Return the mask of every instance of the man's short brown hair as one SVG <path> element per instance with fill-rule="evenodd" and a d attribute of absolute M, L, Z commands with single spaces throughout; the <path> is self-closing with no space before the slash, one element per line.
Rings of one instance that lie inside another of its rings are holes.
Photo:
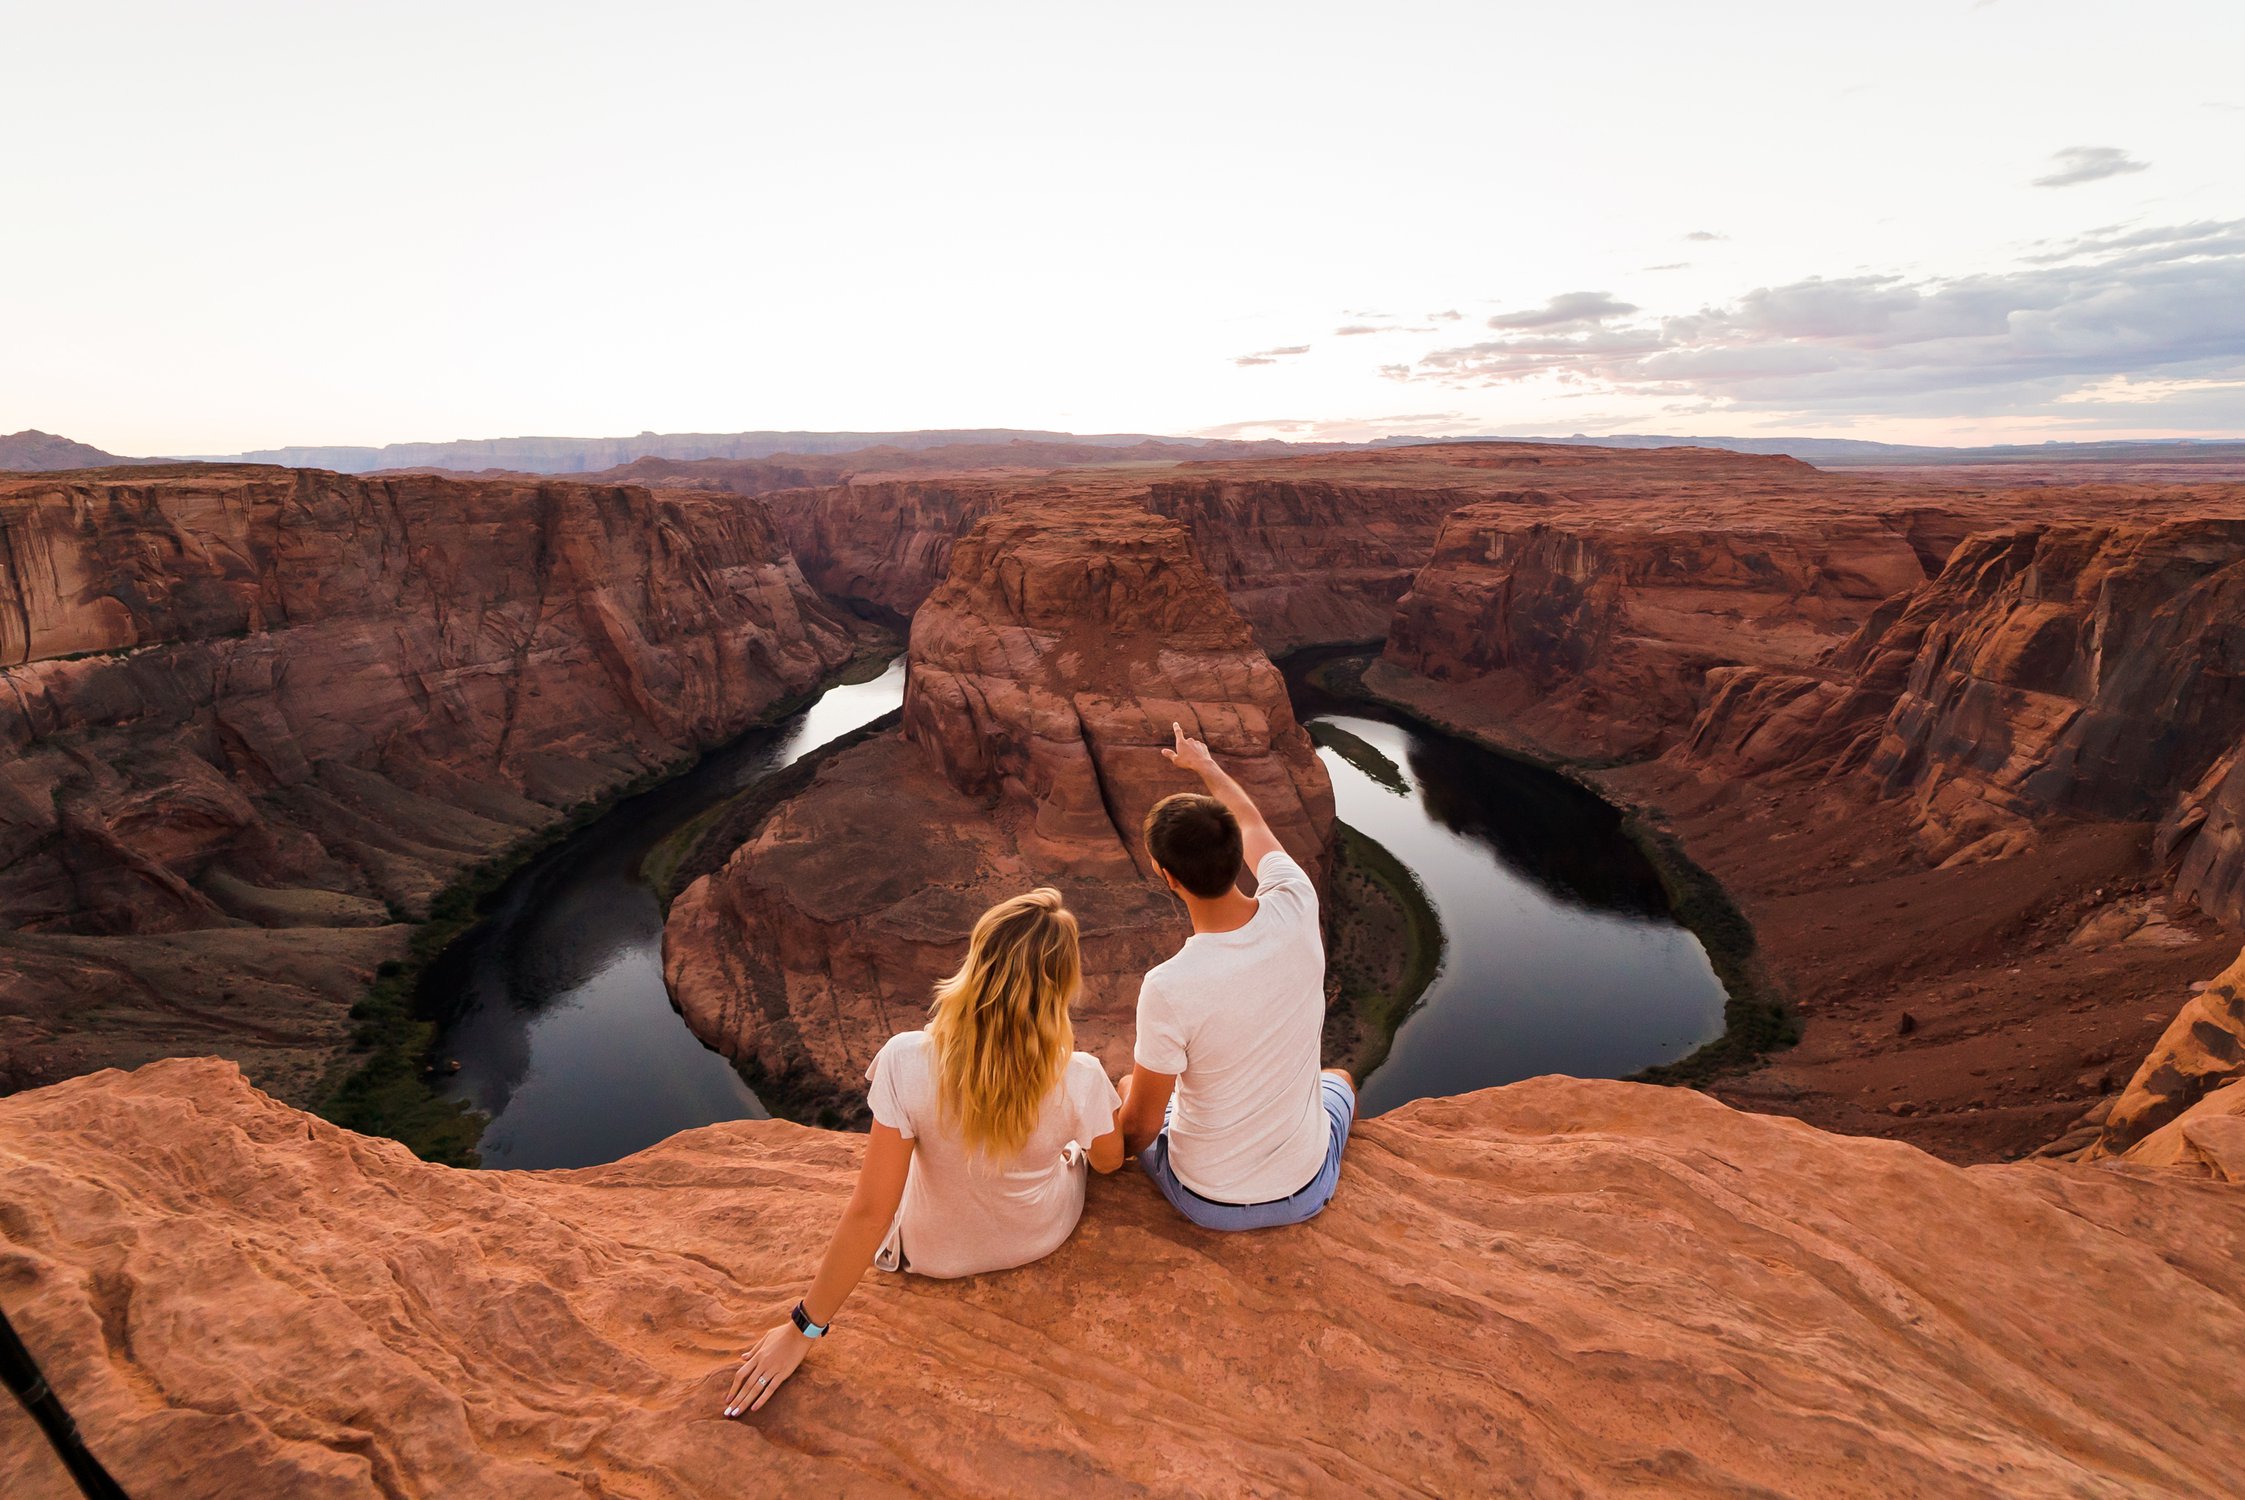
<path fill-rule="evenodd" d="M 1148 813 L 1142 827 L 1151 858 L 1189 892 L 1204 899 L 1214 898 L 1237 884 L 1242 857 L 1242 834 L 1234 814 L 1214 797 L 1196 793 L 1178 793 L 1160 800 Z"/>

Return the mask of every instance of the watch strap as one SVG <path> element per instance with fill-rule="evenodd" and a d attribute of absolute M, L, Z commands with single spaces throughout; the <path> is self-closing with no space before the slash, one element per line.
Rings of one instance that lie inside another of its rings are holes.
<path fill-rule="evenodd" d="M 813 1339 L 822 1338 L 831 1326 L 831 1323 L 824 1325 L 814 1323 L 810 1318 L 803 1303 L 799 1300 L 791 1312 L 791 1320 L 798 1331 L 806 1337 Z"/>

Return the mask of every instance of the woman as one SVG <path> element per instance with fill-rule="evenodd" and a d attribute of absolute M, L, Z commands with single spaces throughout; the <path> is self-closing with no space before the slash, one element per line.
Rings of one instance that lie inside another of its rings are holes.
<path fill-rule="evenodd" d="M 1104 1175 L 1121 1166 L 1124 1143 L 1113 1118 L 1120 1100 L 1096 1058 L 1074 1051 L 1069 1011 L 1081 983 L 1078 925 L 1056 890 L 1041 888 L 995 905 L 977 921 L 963 966 L 938 986 L 927 1026 L 889 1039 L 868 1070 L 872 1136 L 852 1197 L 812 1283 L 791 1315 L 746 1352 L 723 1409 L 728 1418 L 763 1406 L 826 1329 L 877 1254 L 883 1267 L 948 1278 L 1007 1269 L 1042 1258 L 1068 1239 L 1082 1213 L 1087 1162 Z"/>

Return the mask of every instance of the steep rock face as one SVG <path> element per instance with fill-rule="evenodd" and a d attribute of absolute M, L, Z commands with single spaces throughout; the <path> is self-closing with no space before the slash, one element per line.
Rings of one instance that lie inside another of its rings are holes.
<path fill-rule="evenodd" d="M 1193 477 L 1151 483 L 1144 503 L 1189 530 L 1199 555 L 1268 651 L 1279 654 L 1307 645 L 1379 640 L 1385 636 L 1393 606 L 1428 559 L 1444 517 L 1474 495 L 1470 487 L 1251 477 Z"/>
<path fill-rule="evenodd" d="M 973 920 L 990 902 L 1040 884 L 1059 885 L 1086 927 L 1086 990 L 1076 1010 L 1079 1045 L 1125 1066 L 1138 977 L 1185 935 L 1178 909 L 1144 861 L 1138 825 L 1160 795 L 1198 787 L 1160 757 L 1173 720 L 1206 738 L 1304 864 L 1321 870 L 1333 815 L 1331 787 L 1272 667 L 1174 525 L 1133 505 L 1080 503 L 1064 511 L 1018 506 L 987 517 L 953 551 L 951 575 L 914 617 L 902 731 L 840 753 L 821 767 L 811 787 L 782 805 L 724 867 L 681 893 L 665 925 L 665 975 L 688 1023 L 706 1042 L 760 1070 L 781 1102 L 854 1114 L 861 1107 L 864 1070 L 883 1040 L 920 1022 L 934 981 L 956 966 Z"/>
<path fill-rule="evenodd" d="M 770 498 L 772 514 L 809 580 L 822 592 L 893 620 L 907 619 L 947 576 L 952 546 L 976 520 L 1004 504 L 1012 491 L 1003 481 L 946 479 L 852 483 L 777 493 Z"/>
<path fill-rule="evenodd" d="M 806 688 L 852 652 L 852 630 L 813 598 L 754 502 L 563 484 L 355 478 L 271 469 L 175 467 L 96 479 L 11 481 L 0 492 L 0 909 L 18 936 L 0 951 L 14 1012 L 33 1027 L 14 1046 L 53 1044 L 78 1062 L 151 1056 L 162 1022 L 116 1052 L 73 1032 L 74 982 L 103 969 L 100 953 L 46 936 L 224 932 L 183 987 L 151 986 L 147 1007 L 182 1011 L 219 1032 L 259 969 L 257 929 L 377 928 L 414 913 L 461 870 L 584 802 L 738 730 L 780 697 Z M 335 962 L 364 984 L 363 940 L 334 942 Z"/>
<path fill-rule="evenodd" d="M 1863 768 L 1885 795 L 1913 797 L 1922 833 L 1936 858 L 1970 857 L 2024 847 L 2033 819 L 2055 813 L 2122 819 L 2157 819 L 2245 734 L 2245 521 L 2203 520 L 2150 526 L 2056 526 L 1981 535 L 1970 540 L 1910 606 L 1912 616 L 1933 618 L 1922 633 L 1866 643 L 1866 655 L 1888 652 L 1911 660 L 1908 678 Z"/>
<path fill-rule="evenodd" d="M 1057 517 L 1020 505 L 986 519 L 957 545 L 949 577 L 914 617 L 903 729 L 960 792 L 1033 802 L 1039 843 L 1064 865 L 1108 861 L 1118 846 L 1152 879 L 1136 835 L 1146 812 L 1180 783 L 1160 751 L 1173 742 L 1172 723 L 1209 743 L 1262 809 L 1273 830 L 1314 872 L 1320 869 L 1332 814 L 1331 788 L 1307 735 L 1294 720 L 1283 681 L 1241 616 L 1214 585 L 1178 526 L 1127 504 L 1082 507 Z"/>
<path fill-rule="evenodd" d="M 1386 652 L 1389 662 L 1437 681 L 1485 680 L 1481 691 L 1505 697 L 1519 710 L 1525 735 L 1570 754 L 1642 754 L 1661 748 L 1693 722 L 1710 689 L 1710 674 L 1726 667 L 1803 667 L 1845 640 L 1881 600 L 1924 579 L 1920 534 L 1941 522 L 1910 511 L 1888 516 L 1824 517 L 1787 527 L 1733 521 L 1715 524 L 1592 511 L 1575 494 L 1526 490 L 1465 506 L 1446 520 L 1433 555 L 1396 608 Z"/>
<path fill-rule="evenodd" d="M 691 1496 L 713 1494 L 1416 1494 L 2225 1495 L 2235 1492 L 2234 1434 L 2245 1426 L 2245 1193 L 2193 1171 L 2035 1164 L 1956 1169 L 1908 1148 L 1734 1112 L 1690 1092 L 1552 1078 L 1408 1107 L 1357 1127 L 1335 1205 L 1308 1226 L 1245 1237 L 1187 1226 L 1135 1171 L 1094 1182 L 1084 1224 L 1055 1256 L 1017 1272 L 940 1285 L 873 1273 L 800 1373 L 753 1419 L 716 1418 L 736 1351 L 796 1298 L 849 1192 L 863 1140 L 770 1121 L 698 1129 L 612 1166 L 567 1172 L 458 1172 L 304 1116 L 250 1090 L 229 1066 L 201 1059 L 101 1075 L 0 1101 L 0 1237 L 11 1315 L 91 1442 L 133 1495 Z M 0 1407 L 0 1491 L 28 1500 L 71 1494 L 14 1404 Z"/>
<path fill-rule="evenodd" d="M 2194 788 L 2180 796 L 2162 824 L 2158 838 L 2161 858 L 2174 866 L 2176 891 L 2200 910 L 2231 928 L 2245 927 L 2245 744 L 2240 744 L 2218 759 Z"/>
<path fill-rule="evenodd" d="M 2093 1158 L 2123 1153 L 2214 1094 L 2245 1078 L 2245 954 L 2195 995 L 2180 1010 L 2112 1105 L 2101 1135 L 2088 1154 Z"/>
<path fill-rule="evenodd" d="M 2166 819 L 2165 845 L 2189 870 L 2183 888 L 2218 915 L 2235 906 L 2239 855 L 2228 779 L 2245 712 L 2245 521 L 2206 519 L 2150 525 L 2039 526 L 1984 532 L 1967 539 L 1936 578 L 1881 605 L 1854 638 L 1803 672 L 1748 668 L 1710 675 L 1708 700 L 1686 740 L 1684 757 L 1715 771 L 1822 775 L 1861 772 L 1883 797 L 1908 798 L 1926 849 L 1936 860 L 1992 857 L 2028 847 L 2036 820 L 2056 814 L 2127 820 Z"/>

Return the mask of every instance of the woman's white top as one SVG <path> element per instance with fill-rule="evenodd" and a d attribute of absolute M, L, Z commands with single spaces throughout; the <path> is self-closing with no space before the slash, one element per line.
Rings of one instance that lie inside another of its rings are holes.
<path fill-rule="evenodd" d="M 996 1162 L 968 1150 L 940 1111 L 935 1049 L 924 1030 L 892 1036 L 868 1068 L 868 1100 L 874 1120 L 916 1142 L 896 1227 L 909 1271 L 936 1277 L 957 1277 L 1016 1267 L 1044 1257 L 1065 1241 L 1083 1213 L 1087 1170 L 1082 1152 L 1068 1152 L 1112 1131 L 1120 1098 L 1095 1057 L 1073 1052 L 1044 1102 L 1039 1120 L 1024 1148 L 1010 1161 Z"/>

